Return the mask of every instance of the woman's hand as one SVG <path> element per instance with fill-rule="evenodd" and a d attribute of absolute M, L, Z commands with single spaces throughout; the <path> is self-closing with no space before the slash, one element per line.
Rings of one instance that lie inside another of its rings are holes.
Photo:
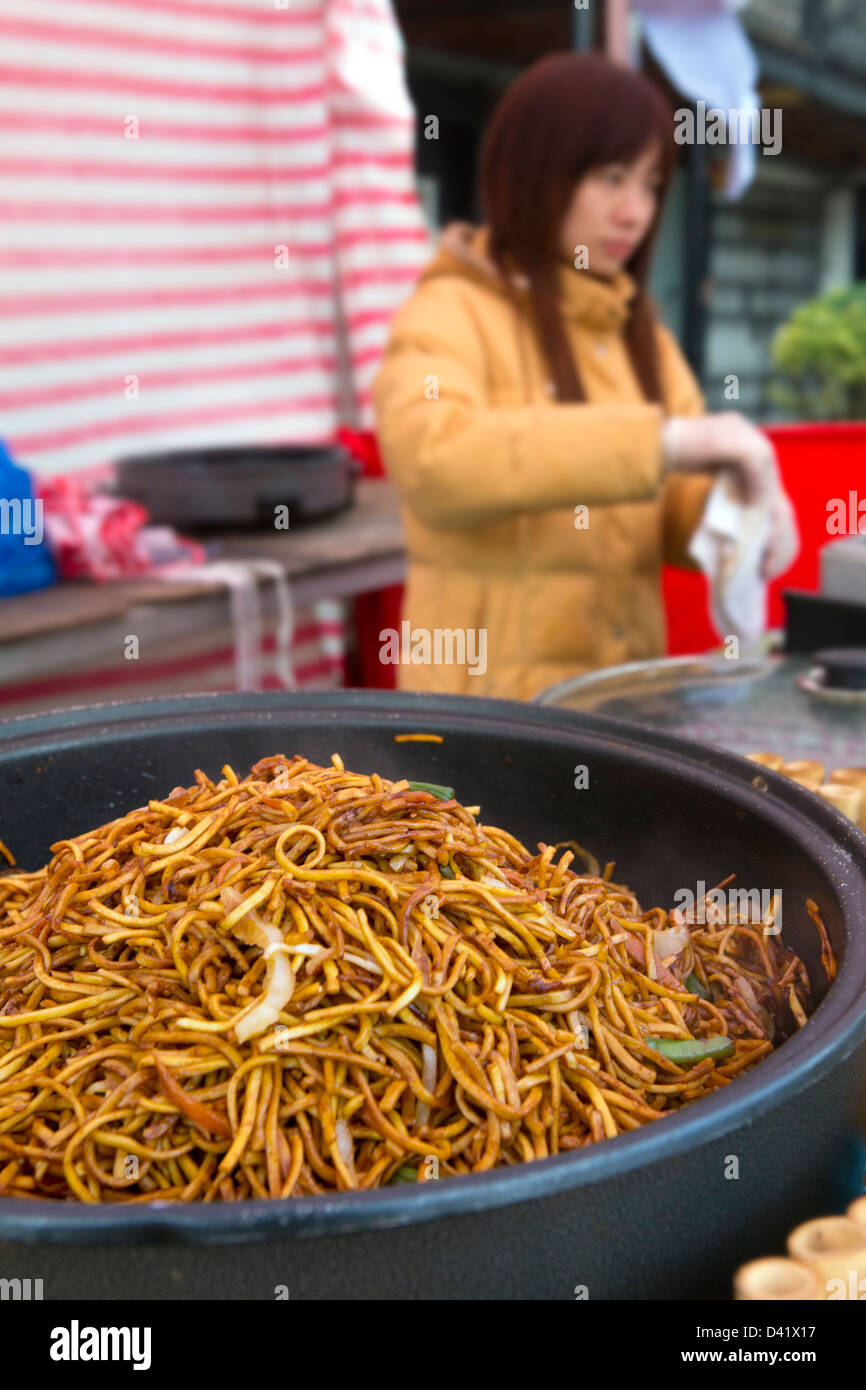
<path fill-rule="evenodd" d="M 755 503 L 776 495 L 781 489 L 774 450 L 766 436 L 743 416 L 732 412 L 692 417 L 672 417 L 665 422 L 662 431 L 663 465 L 666 472 L 717 472 L 729 470 L 745 503 Z"/>
<path fill-rule="evenodd" d="M 694 417 L 672 417 L 663 425 L 662 437 L 665 470 L 673 472 L 730 472 L 745 503 L 770 500 L 771 531 L 762 565 L 762 576 L 767 582 L 787 570 L 800 551 L 799 533 L 793 506 L 783 487 L 773 447 L 765 435 L 741 415 L 732 412 Z"/>

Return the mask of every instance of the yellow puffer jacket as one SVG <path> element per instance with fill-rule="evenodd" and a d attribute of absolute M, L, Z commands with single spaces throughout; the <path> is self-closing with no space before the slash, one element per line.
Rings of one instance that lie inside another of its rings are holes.
<path fill-rule="evenodd" d="M 525 281 L 515 276 L 516 300 L 486 255 L 486 230 L 455 224 L 392 325 L 388 348 L 374 385 L 380 446 L 402 503 L 410 562 L 401 633 L 382 651 L 398 664 L 399 688 L 527 699 L 551 683 L 599 666 L 663 655 L 666 644 L 659 572 L 663 560 L 691 567 L 685 552 L 712 483 L 706 475 L 662 477 L 660 434 L 664 416 L 702 413 L 702 395 L 673 338 L 661 325 L 658 330 L 665 407 L 644 400 L 625 348 L 623 329 L 635 283 L 624 271 L 609 282 L 563 267 L 560 272 L 562 313 L 588 399 L 586 403 L 556 403 L 528 310 Z M 453 633 L 469 633 L 465 654 Z"/>

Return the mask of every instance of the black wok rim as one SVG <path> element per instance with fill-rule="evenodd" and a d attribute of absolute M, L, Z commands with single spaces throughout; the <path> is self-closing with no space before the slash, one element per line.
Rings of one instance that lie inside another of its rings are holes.
<path fill-rule="evenodd" d="M 339 729 L 350 713 L 361 726 L 382 727 L 383 715 L 397 733 L 420 727 L 431 733 L 498 729 L 542 741 L 597 743 L 647 758 L 705 788 L 710 787 L 792 835 L 811 859 L 820 863 L 838 895 L 846 927 L 845 953 L 837 978 L 804 1029 L 726 1090 L 699 1101 L 653 1125 L 582 1150 L 512 1168 L 409 1187 L 286 1199 L 253 1199 L 207 1206 L 155 1201 L 138 1206 L 85 1205 L 38 1199 L 0 1198 L 0 1240 L 58 1243 L 176 1242 L 226 1244 L 279 1238 L 343 1234 L 404 1226 L 448 1216 L 468 1215 L 555 1195 L 608 1180 L 701 1147 L 758 1119 L 831 1073 L 866 1041 L 866 932 L 856 926 L 866 922 L 866 836 L 830 806 L 779 775 L 759 769 L 766 791 L 753 786 L 756 765 L 734 754 L 611 717 L 488 698 L 358 690 L 179 696 L 74 708 L 0 722 L 0 771 L 20 753 L 47 752 L 92 741 L 112 744 L 136 733 L 221 727 L 245 717 L 264 724 L 293 713 Z"/>

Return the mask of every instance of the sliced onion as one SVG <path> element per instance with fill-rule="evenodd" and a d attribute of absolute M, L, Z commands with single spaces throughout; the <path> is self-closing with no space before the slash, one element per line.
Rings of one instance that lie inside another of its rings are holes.
<path fill-rule="evenodd" d="M 658 981 L 658 960 L 654 946 L 654 940 L 655 934 L 653 930 L 649 929 L 646 936 L 645 953 L 645 968 L 647 977 L 654 981 Z"/>
<path fill-rule="evenodd" d="M 280 929 L 264 922 L 255 909 L 250 909 L 230 928 L 241 941 L 261 947 L 266 961 L 265 988 L 254 1007 L 234 1024 L 234 1030 L 238 1041 L 242 1043 L 264 1032 L 279 1020 L 279 1015 L 291 998 L 294 990 L 295 978 L 288 956 L 288 949 Z M 227 915 L 243 903 L 244 897 L 235 889 L 228 887 L 221 890 L 221 901 Z"/>
<path fill-rule="evenodd" d="M 436 1089 L 438 1068 L 437 1048 L 427 1043 L 421 1043 L 422 1055 L 422 1081 L 426 1089 L 432 1093 Z"/>
<path fill-rule="evenodd" d="M 411 951 L 411 958 L 419 969 L 426 984 L 429 984 L 432 976 L 432 964 L 424 949 L 421 934 L 420 932 L 416 932 Z"/>
<path fill-rule="evenodd" d="M 586 1041 L 581 1050 L 588 1050 L 589 1040 L 592 1036 L 592 1022 L 588 1015 L 578 1009 L 573 1009 L 565 1015 L 569 1029 L 576 1035 L 582 1032 L 585 1034 Z"/>
<path fill-rule="evenodd" d="M 760 1007 L 758 1000 L 750 981 L 743 975 L 738 975 L 733 982 L 734 987 L 737 988 L 748 1004 L 758 1013 Z"/>
<path fill-rule="evenodd" d="M 347 1121 L 341 1117 L 335 1123 L 336 1148 L 355 1184 L 357 1185 L 357 1175 L 354 1160 L 354 1147 Z"/>
<path fill-rule="evenodd" d="M 739 994 L 770 1036 L 773 1037 L 773 1021 L 767 1010 L 760 1002 L 750 981 L 746 976 L 738 974 L 732 981 L 732 989 Z"/>
<path fill-rule="evenodd" d="M 388 860 L 389 867 L 396 872 L 400 872 L 407 867 L 414 871 L 417 867 L 415 856 L 415 848 L 410 840 L 404 846 L 402 850 L 397 850 Z"/>
<path fill-rule="evenodd" d="M 654 931 L 653 936 L 653 946 L 656 957 L 660 961 L 672 956 L 680 954 L 688 945 L 690 940 L 690 934 L 687 926 L 682 925 Z"/>
<path fill-rule="evenodd" d="M 164 839 L 163 844 L 169 845 L 183 838 L 189 833 L 187 828 L 176 825 L 169 830 Z"/>
<path fill-rule="evenodd" d="M 436 1090 L 438 1067 L 437 1050 L 431 1044 L 421 1043 L 422 1057 L 422 1067 L 421 1078 L 423 1086 L 432 1093 Z M 416 1116 L 418 1124 L 425 1124 L 429 1118 L 430 1112 L 430 1106 L 423 1102 L 419 1102 L 416 1108 Z"/>

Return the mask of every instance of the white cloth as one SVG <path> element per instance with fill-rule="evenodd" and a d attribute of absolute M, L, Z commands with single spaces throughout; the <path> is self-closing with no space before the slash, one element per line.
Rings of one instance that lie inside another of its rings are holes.
<path fill-rule="evenodd" d="M 741 0 L 643 0 L 636 0 L 646 41 L 653 54 L 676 88 L 692 101 L 704 101 L 707 108 L 730 110 L 760 110 L 762 102 L 757 90 L 758 61 L 743 27 L 733 11 L 743 7 Z M 754 179 L 756 163 L 756 145 L 743 141 L 731 144 L 727 166 L 725 193 L 732 200 L 740 196 Z"/>
<path fill-rule="evenodd" d="M 229 593 L 235 652 L 235 686 L 238 691 L 258 691 L 262 689 L 262 605 L 258 582 L 259 578 L 272 580 L 275 590 L 277 621 L 275 636 L 275 673 L 284 689 L 297 689 L 292 662 L 293 604 L 285 572 L 277 562 L 260 559 L 216 561 L 196 566 L 179 565 L 160 571 L 158 576 L 169 582 L 181 581 L 211 586 L 214 581 L 225 584 Z"/>
<path fill-rule="evenodd" d="M 699 565 L 708 578 L 713 622 L 722 637 L 736 636 L 745 648 L 758 645 L 766 624 L 767 586 L 762 574 L 762 564 L 771 532 L 773 497 L 770 493 L 754 504 L 745 504 L 739 498 L 730 473 L 721 472 L 711 492 L 700 523 L 689 544 L 688 553 Z"/>

